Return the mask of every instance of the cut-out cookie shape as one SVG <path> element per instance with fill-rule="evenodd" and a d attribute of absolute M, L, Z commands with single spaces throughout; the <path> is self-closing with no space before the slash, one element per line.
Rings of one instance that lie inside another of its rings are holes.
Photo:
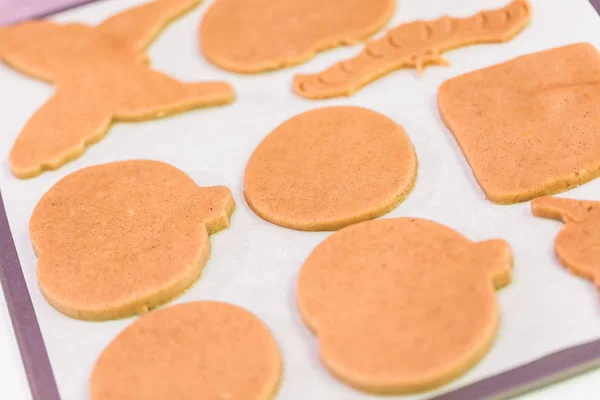
<path fill-rule="evenodd" d="M 201 188 L 197 186 L 185 173 L 174 167 L 160 162 L 137 160 L 111 163 L 83 169 L 63 178 L 44 195 L 34 210 L 30 223 L 30 234 L 38 260 L 37 276 L 41 291 L 49 303 L 59 311 L 74 318 L 92 320 L 117 318 L 147 311 L 182 293 L 199 278 L 210 253 L 209 235 L 228 227 L 235 205 L 230 190 L 221 186 Z"/>
<path fill-rule="evenodd" d="M 395 9 L 395 0 L 222 0 L 217 0 L 209 9 L 202 20 L 199 31 L 200 48 L 207 59 L 214 64 L 224 69 L 237 72 L 254 73 L 281 68 L 297 64 L 311 58 L 319 51 L 347 44 L 354 44 L 379 30 L 391 17 Z"/>
<path fill-rule="evenodd" d="M 600 53 L 590 44 L 580 43 L 522 56 L 507 62 L 463 75 L 444 82 L 439 88 L 438 103 L 442 119 L 455 138 L 487 198 L 496 203 L 509 204 L 563 191 L 597 177 L 600 173 L 600 136 L 597 131 L 600 119 L 596 104 L 600 101 Z"/>
<path fill-rule="evenodd" d="M 546 197 L 532 199 L 531 206 L 532 212 L 535 216 L 559 220 L 566 224 L 557 236 L 555 242 L 555 250 L 560 263 L 572 272 L 593 281 L 596 286 L 600 289 L 600 246 L 597 245 L 600 241 L 600 202 L 594 201 L 585 201 L 562 198 Z"/>
<path fill-rule="evenodd" d="M 96 27 L 77 23 L 61 25 L 48 21 L 30 21 L 0 29 L 0 60 L 25 74 L 55 84 L 56 90 L 52 98 L 37 111 L 26 124 L 16 140 L 10 154 L 10 166 L 14 175 L 20 178 L 33 177 L 45 170 L 58 168 L 84 152 L 86 146 L 101 139 L 114 121 L 134 121 L 151 119 L 200 107 L 229 103 L 235 96 L 230 85 L 224 82 L 182 83 L 149 68 L 147 55 L 144 50 L 168 22 L 198 4 L 199 0 L 156 0 L 147 4 L 127 10 L 108 19 Z"/>
<path fill-rule="evenodd" d="M 330 107 L 309 111 L 291 118 L 279 126 L 264 139 L 251 156 L 246 169 L 244 183 L 244 194 L 249 205 L 256 214 L 268 221 L 281 226 L 301 230 L 335 230 L 353 223 L 375 218 L 392 210 L 405 198 L 412 189 L 417 173 L 417 159 L 412 145 L 403 128 L 390 119 L 373 111 L 357 107 Z"/>
<path fill-rule="evenodd" d="M 96 362 L 90 381 L 90 400 L 163 400 L 167 399 L 188 400 L 204 399 L 209 400 L 271 400 L 275 394 L 282 370 L 282 363 L 279 349 L 267 327 L 256 316 L 241 308 L 222 302 L 203 301 L 176 305 L 153 311 L 141 317 L 117 336 L 107 347 Z"/>
<path fill-rule="evenodd" d="M 341 96 L 348 96 L 369 83 L 395 70 L 403 68 L 416 68 L 420 74 L 426 65 L 448 65 L 447 61 L 442 57 L 441 53 L 457 48 L 480 43 L 501 43 L 510 40 L 528 24 L 531 14 L 530 7 L 527 0 L 516 0 L 502 9 L 483 11 L 469 18 L 453 18 L 446 16 L 434 21 L 417 21 L 401 25 L 389 31 L 384 38 L 367 43 L 364 50 L 356 57 L 336 64 L 318 74 L 301 74 L 294 77 L 293 90 L 301 96 L 313 99 L 322 99 Z"/>
<path fill-rule="evenodd" d="M 363 222 L 340 230 L 318 245 L 305 262 L 299 274 L 297 285 L 297 296 L 300 312 L 305 323 L 319 338 L 321 360 L 334 376 L 359 389 L 376 393 L 403 393 L 421 391 L 441 385 L 466 372 L 488 351 L 496 335 L 499 313 L 495 290 L 508 284 L 511 278 L 512 254 L 508 243 L 499 239 L 473 243 L 448 227 L 423 219 L 397 218 Z"/>

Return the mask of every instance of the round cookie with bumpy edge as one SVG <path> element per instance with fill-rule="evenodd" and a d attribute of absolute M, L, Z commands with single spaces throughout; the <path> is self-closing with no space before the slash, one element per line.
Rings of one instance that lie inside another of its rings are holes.
<path fill-rule="evenodd" d="M 153 311 L 139 319 L 123 331 L 107 347 L 96 362 L 90 381 L 90 400 L 162 400 L 166 399 L 189 400 L 202 398 L 208 400 L 271 400 L 275 394 L 282 370 L 282 361 L 278 346 L 268 329 L 256 316 L 241 308 L 225 303 L 209 301 L 202 301 L 176 305 Z"/>
<path fill-rule="evenodd" d="M 184 172 L 167 164 L 154 161 L 137 160 L 111 163 L 82 169 L 63 178 L 44 195 L 36 206 L 30 221 L 30 233 L 34 249 L 38 257 L 37 277 L 41 291 L 49 303 L 59 311 L 73 318 L 89 320 L 103 320 L 124 317 L 149 310 L 179 295 L 199 278 L 210 253 L 209 235 L 228 227 L 235 204 L 229 189 L 221 186 L 201 188 Z"/>
<path fill-rule="evenodd" d="M 244 194 L 249 205 L 256 214 L 268 221 L 278 225 L 294 229 L 312 231 L 335 230 L 350 224 L 378 217 L 392 210 L 409 194 L 413 187 L 417 172 L 417 158 L 411 142 L 403 128 L 387 117 L 371 110 L 357 107 L 329 107 L 312 110 L 291 118 L 279 126 L 262 141 L 251 156 L 246 169 L 244 181 Z"/>
<path fill-rule="evenodd" d="M 447 227 L 428 220 L 409 218 L 397 218 L 371 221 L 353 225 L 337 232 L 318 245 L 305 262 L 299 274 L 297 285 L 297 297 L 300 313 L 306 324 L 319 338 L 321 360 L 331 373 L 346 383 L 362 390 L 375 393 L 406 393 L 426 390 L 443 384 L 463 374 L 481 359 L 491 346 L 498 327 L 499 313 L 495 290 L 508 284 L 511 278 L 512 254 L 508 243 L 498 239 L 474 243 Z"/>
<path fill-rule="evenodd" d="M 342 45 L 353 45 L 373 34 L 383 27 L 394 13 L 396 0 L 265 0 L 218 0 L 211 5 L 202 20 L 198 36 L 202 53 L 212 63 L 226 70 L 245 73 L 257 73 L 298 64 L 312 58 L 317 52 Z"/>

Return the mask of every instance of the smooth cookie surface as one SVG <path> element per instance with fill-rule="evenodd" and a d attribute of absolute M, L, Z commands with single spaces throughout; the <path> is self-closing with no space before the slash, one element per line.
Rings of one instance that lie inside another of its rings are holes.
<path fill-rule="evenodd" d="M 207 59 L 221 68 L 237 72 L 253 73 L 276 69 L 300 63 L 312 57 L 319 51 L 346 44 L 354 44 L 379 30 L 391 17 L 395 8 L 395 0 L 251 0 L 217 0 L 209 9 L 202 20 L 199 32 L 200 48 Z"/>
<path fill-rule="evenodd" d="M 424 219 L 398 218 L 363 222 L 340 230 L 318 245 L 305 262 L 299 274 L 297 285 L 297 297 L 300 313 L 307 326 L 318 336 L 321 360 L 331 373 L 349 385 L 374 393 L 404 393 L 426 390 L 443 384 L 461 375 L 473 366 L 490 348 L 497 331 L 499 313 L 495 290 L 509 284 L 511 276 L 512 257 L 509 245 L 503 239 L 474 243 L 447 227 Z"/>
<path fill-rule="evenodd" d="M 392 210 L 405 198 L 412 189 L 417 173 L 417 159 L 412 145 L 403 128 L 390 119 L 373 111 L 356 107 L 328 107 L 309 111 L 291 118 L 279 126 L 263 140 L 251 156 L 246 169 L 244 181 L 244 194 L 249 205 L 256 214 L 268 221 L 285 227 L 302 230 L 334 230 L 352 223 L 375 218 Z"/>
<path fill-rule="evenodd" d="M 161 304 L 180 294 L 199 278 L 210 253 L 209 235 L 227 227 L 235 206 L 230 190 L 221 186 L 201 188 L 191 178 L 177 168 L 155 161 L 124 161 L 86 168 L 65 177 L 50 189 L 37 204 L 30 221 L 30 234 L 38 259 L 37 276 L 40 288 L 47 301 L 59 311 L 73 318 L 95 320 L 111 319 L 144 312 Z"/>
<path fill-rule="evenodd" d="M 97 361 L 90 380 L 90 400 L 163 400 L 167 399 L 188 400 L 272 400 L 281 375 L 282 363 L 278 347 L 267 327 L 254 315 L 243 309 L 226 303 L 206 301 L 175 305 L 154 311 L 140 318 L 118 335 L 103 352 Z"/>
<path fill-rule="evenodd" d="M 438 101 L 441 116 L 462 150 L 479 184 L 490 201 L 505 204 L 525 201 L 538 196 L 561 192 L 597 177 L 600 173 L 600 137 L 597 133 L 600 120 L 597 104 L 600 100 L 600 54 L 591 44 L 580 43 L 522 56 L 507 62 L 460 76 L 444 82 L 439 88 Z"/>

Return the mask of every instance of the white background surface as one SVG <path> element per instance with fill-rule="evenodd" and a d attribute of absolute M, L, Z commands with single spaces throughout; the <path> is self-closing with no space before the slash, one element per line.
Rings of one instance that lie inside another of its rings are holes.
<path fill-rule="evenodd" d="M 94 145 L 79 159 L 64 167 L 31 180 L 19 181 L 10 174 L 7 158 L 12 141 L 33 112 L 52 94 L 52 87 L 0 66 L 1 154 L 0 185 L 18 251 L 63 399 L 87 399 L 87 380 L 99 352 L 135 318 L 98 323 L 75 321 L 55 311 L 45 302 L 37 286 L 35 276 L 36 261 L 28 235 L 28 220 L 37 201 L 58 179 L 81 168 L 105 162 L 135 158 L 147 158 L 168 162 L 188 173 L 200 186 L 224 184 L 231 188 L 238 206 L 230 228 L 212 237 L 212 255 L 199 282 L 175 302 L 214 298 L 243 306 L 256 314 L 269 326 L 280 345 L 286 364 L 278 399 L 370 399 L 332 378 L 318 362 L 318 343 L 301 322 L 295 303 L 295 279 L 304 259 L 329 233 L 296 232 L 269 224 L 253 214 L 243 200 L 242 183 L 246 161 L 260 140 L 281 122 L 303 111 L 324 105 L 359 105 L 381 112 L 404 126 L 415 146 L 419 162 L 419 173 L 413 194 L 388 216 L 422 216 L 447 225 L 476 241 L 499 237 L 510 242 L 515 256 L 514 283 L 498 293 L 502 319 L 496 343 L 486 357 L 465 376 L 442 389 L 455 388 L 565 347 L 600 337 L 600 306 L 594 285 L 565 271 L 557 262 L 551 246 L 561 224 L 532 217 L 528 203 L 502 207 L 486 201 L 460 151 L 438 116 L 435 93 L 440 83 L 453 76 L 530 52 L 584 40 L 600 48 L 600 19 L 586 0 L 532 0 L 534 18 L 527 29 L 508 44 L 474 46 L 446 53 L 451 67 L 429 67 L 421 78 L 413 70 L 398 71 L 374 83 L 352 97 L 318 102 L 301 99 L 290 92 L 293 73 L 318 71 L 338 60 L 358 53 L 360 46 L 340 49 L 321 54 L 306 64 L 278 72 L 254 76 L 240 76 L 213 68 L 198 53 L 196 39 L 197 23 L 207 7 L 207 2 L 166 29 L 150 49 L 153 67 L 181 80 L 192 81 L 217 79 L 230 81 L 237 91 L 237 101 L 230 106 L 196 111 L 162 120 L 133 124 L 116 124 L 99 144 Z M 5 306 L 0 304 L 0 399 L 22 399 L 29 395 Z M 402 21 L 437 18 L 445 14 L 467 16 L 481 9 L 506 5 L 507 0 L 402 0 L 390 27 Z M 600 371 L 525 397 L 530 400 L 596 397 L 591 394 L 600 387 Z M 95 23 L 138 2 L 130 0 L 100 2 L 61 14 L 58 21 Z M 600 179 L 568 192 L 563 196 L 585 199 L 600 199 Z"/>

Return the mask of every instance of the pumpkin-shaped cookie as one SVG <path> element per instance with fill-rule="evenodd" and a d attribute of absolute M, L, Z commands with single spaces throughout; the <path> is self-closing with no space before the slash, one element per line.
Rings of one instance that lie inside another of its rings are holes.
<path fill-rule="evenodd" d="M 82 169 L 62 179 L 45 194 L 36 206 L 30 221 L 30 234 L 38 259 L 37 276 L 42 293 L 50 304 L 61 312 L 74 318 L 96 320 L 116 318 L 147 311 L 177 296 L 199 278 L 210 251 L 209 235 L 227 227 L 235 206 L 230 190 L 225 187 L 198 187 L 189 176 L 178 169 L 160 162 L 137 160 L 111 163 Z"/>
<path fill-rule="evenodd" d="M 512 254 L 508 244 L 501 240 L 471 242 L 450 228 L 425 219 L 397 218 L 364 222 L 342 229 L 317 246 L 303 265 L 297 282 L 297 295 L 300 312 L 306 324 L 319 338 L 320 356 L 326 367 L 339 379 L 362 390 L 378 393 L 401 393 L 425 390 L 445 383 L 467 371 L 487 352 L 493 341 L 497 330 L 499 314 L 495 290 L 508 284 L 511 276 Z"/>

